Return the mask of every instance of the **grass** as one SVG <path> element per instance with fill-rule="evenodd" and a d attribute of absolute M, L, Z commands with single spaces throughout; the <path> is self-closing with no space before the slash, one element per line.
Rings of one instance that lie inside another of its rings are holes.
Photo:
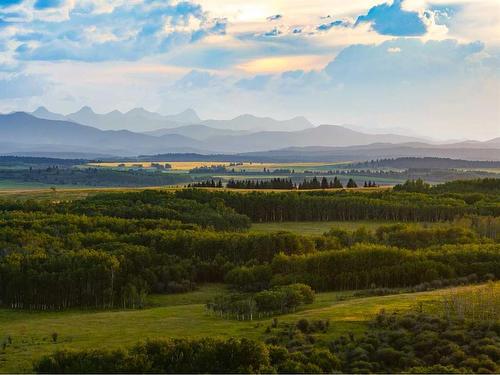
<path fill-rule="evenodd" d="M 336 221 L 314 222 L 310 222 L 306 221 L 302 222 L 277 222 L 257 223 L 253 223 L 250 229 L 251 232 L 265 232 L 288 231 L 305 235 L 320 235 L 334 228 L 342 229 L 352 231 L 361 227 L 365 227 L 370 230 L 375 230 L 381 226 L 395 224 L 393 221 L 369 221 L 364 220 L 360 221 Z M 440 225 L 437 223 L 423 223 L 420 225 Z"/>
<path fill-rule="evenodd" d="M 207 313 L 203 304 L 223 289 L 220 285 L 207 285 L 194 292 L 180 295 L 156 296 L 150 297 L 151 307 L 140 310 L 93 311 L 37 312 L 14 311 L 0 308 L 0 333 L 2 338 L 12 337 L 12 344 L 7 346 L 6 351 L 0 351 L 0 372 L 8 373 L 31 372 L 33 361 L 41 356 L 63 348 L 75 349 L 114 348 L 129 346 L 147 338 L 169 337 L 174 338 L 195 338 L 207 336 L 216 337 L 246 337 L 261 340 L 265 335 L 264 331 L 270 323 L 270 319 L 254 321 L 236 321 L 224 320 Z M 278 317 L 281 322 L 294 322 L 301 318 L 316 319 L 330 319 L 330 331 L 319 339 L 327 340 L 348 332 L 361 333 L 366 326 L 367 321 L 383 308 L 388 311 L 405 310 L 410 309 L 419 302 L 431 301 L 439 298 L 443 291 L 433 291 L 421 293 L 392 295 L 377 297 L 355 298 L 339 301 L 338 297 L 350 292 L 341 292 L 319 293 L 314 304 L 295 313 Z M 52 342 L 51 336 L 53 332 L 59 333 L 57 343 Z"/>
<path fill-rule="evenodd" d="M 5 180 L 0 180 L 0 191 L 21 190 L 26 190 L 26 191 L 43 189 L 50 190 L 51 187 L 61 188 L 68 189 L 79 189 L 84 188 L 84 186 L 74 185 L 55 185 L 33 182 L 28 182 Z"/>
<path fill-rule="evenodd" d="M 22 189 L 24 188 L 12 189 L 0 189 L 0 198 L 15 199 L 24 200 L 29 199 L 50 200 L 57 201 L 81 199 L 85 198 L 89 196 L 104 192 L 128 192 L 150 190 L 175 190 L 181 187 L 171 187 L 159 186 L 157 187 L 105 187 L 97 188 L 93 187 L 87 188 L 70 187 L 58 188 L 54 191 L 48 187 L 44 188 Z"/>
<path fill-rule="evenodd" d="M 261 223 L 253 223 L 250 230 L 252 232 L 265 232 L 288 231 L 300 234 L 309 235 L 320 235 L 335 227 L 336 228 L 347 230 L 355 230 L 363 226 L 369 229 L 376 229 L 382 225 L 391 224 L 391 222 L 373 221 L 337 221 L 315 222 L 304 222 L 283 222 Z"/>

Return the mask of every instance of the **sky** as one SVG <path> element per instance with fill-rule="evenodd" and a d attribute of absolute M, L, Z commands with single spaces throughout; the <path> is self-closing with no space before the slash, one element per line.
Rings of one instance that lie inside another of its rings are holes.
<path fill-rule="evenodd" d="M 169 115 L 192 107 L 204 118 L 230 118 L 245 113 L 284 119 L 303 115 L 316 124 L 345 125 L 373 132 L 397 130 L 401 133 L 418 134 L 441 139 L 485 139 L 500 137 L 500 0 L 296 0 L 0 0 L 0 113 L 18 110 L 31 111 L 42 105 L 55 112 L 70 114 L 86 104 L 101 114 L 117 109 L 125 112 L 137 106 Z"/>

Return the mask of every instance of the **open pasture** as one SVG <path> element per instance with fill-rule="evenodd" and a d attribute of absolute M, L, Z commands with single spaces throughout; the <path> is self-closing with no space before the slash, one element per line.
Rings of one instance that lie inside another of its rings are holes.
<path fill-rule="evenodd" d="M 0 352 L 0 373 L 31 372 L 32 361 L 41 356 L 63 348 L 73 349 L 114 348 L 132 345 L 139 341 L 149 338 L 169 337 L 174 338 L 227 337 L 244 337 L 262 340 L 266 328 L 270 323 L 270 319 L 247 321 L 224 320 L 206 312 L 205 303 L 216 294 L 224 290 L 218 285 L 206 285 L 199 290 L 187 294 L 155 296 L 149 296 L 150 307 L 138 310 L 92 311 L 38 312 L 16 311 L 4 309 L 0 310 L 0 331 L 3 339 L 11 338 L 12 343 Z M 382 309 L 389 311 L 405 311 L 419 304 L 439 300 L 444 293 L 449 293 L 449 289 L 411 294 L 407 293 L 374 297 L 357 298 L 349 297 L 350 292 L 339 292 L 319 293 L 314 303 L 294 313 L 278 317 L 279 321 L 294 322 L 302 318 L 313 319 L 329 319 L 331 329 L 325 334 L 321 334 L 320 339 L 331 339 L 341 334 L 352 332 L 359 334 L 365 329 L 367 321 Z M 53 332 L 58 334 L 56 343 L 51 339 Z M 339 300 L 339 296 L 348 297 L 344 300 Z"/>
<path fill-rule="evenodd" d="M 287 231 L 305 235 L 321 235 L 333 228 L 352 231 L 364 227 L 371 230 L 375 230 L 383 225 L 387 225 L 394 224 L 394 222 L 384 221 L 333 221 L 315 222 L 309 221 L 311 222 L 279 222 L 257 223 L 253 223 L 250 229 L 251 232 L 268 232 Z"/>

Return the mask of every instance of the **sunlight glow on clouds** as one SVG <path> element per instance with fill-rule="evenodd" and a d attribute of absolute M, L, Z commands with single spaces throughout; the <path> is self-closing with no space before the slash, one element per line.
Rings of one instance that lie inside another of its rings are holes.
<path fill-rule="evenodd" d="M 242 70 L 247 73 L 275 73 L 297 69 L 302 69 L 306 67 L 314 69 L 321 69 L 331 60 L 331 56 L 303 55 L 296 56 L 285 56 L 264 58 L 260 58 L 246 62 L 237 66 L 237 68 Z"/>

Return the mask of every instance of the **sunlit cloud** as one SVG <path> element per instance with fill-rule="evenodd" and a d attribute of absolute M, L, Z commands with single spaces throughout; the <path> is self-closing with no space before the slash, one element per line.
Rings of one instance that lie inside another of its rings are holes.
<path fill-rule="evenodd" d="M 247 73 L 276 73 L 285 71 L 298 69 L 313 70 L 322 68 L 331 60 L 331 56 L 303 55 L 305 56 L 285 56 L 266 58 L 261 58 L 245 62 L 235 67 Z"/>

